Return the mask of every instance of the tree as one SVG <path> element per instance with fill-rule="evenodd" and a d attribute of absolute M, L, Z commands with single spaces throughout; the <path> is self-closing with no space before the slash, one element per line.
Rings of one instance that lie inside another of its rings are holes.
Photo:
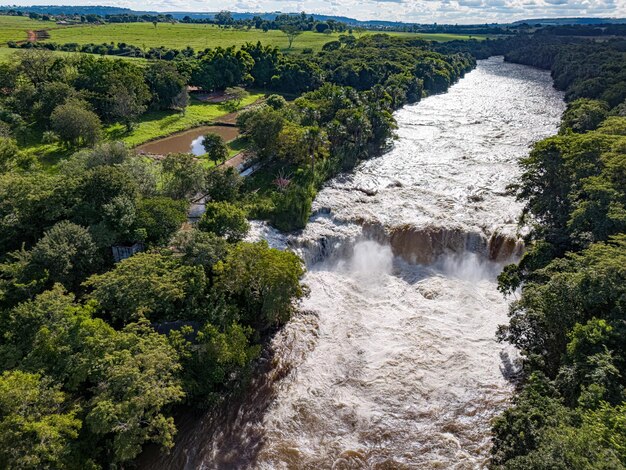
<path fill-rule="evenodd" d="M 228 150 L 225 143 L 223 139 L 220 135 L 211 133 L 204 136 L 203 146 L 210 160 L 212 160 L 216 165 L 220 162 L 224 162 L 228 156 Z"/>
<path fill-rule="evenodd" d="M 90 55 L 86 55 L 75 61 L 77 75 L 74 81 L 74 85 L 77 90 L 84 92 L 95 111 L 102 119 L 109 121 L 121 120 L 127 126 L 133 123 L 138 114 L 142 113 L 151 97 L 150 90 L 144 76 L 144 69 L 128 61 L 114 61 L 104 58 L 97 59 Z"/>
<path fill-rule="evenodd" d="M 263 329 L 282 324 L 288 320 L 295 309 L 295 301 L 306 293 L 299 281 L 304 273 L 302 261 L 293 253 L 269 248 L 266 242 L 250 243 L 242 242 L 232 247 L 225 260 L 216 266 L 217 276 L 216 289 L 236 304 L 241 309 L 243 322 L 256 328 Z"/>
<path fill-rule="evenodd" d="M 227 202 L 210 202 L 206 204 L 205 212 L 198 224 L 199 229 L 207 232 L 211 232 L 219 236 L 225 237 L 230 242 L 236 242 L 242 240 L 249 230 L 249 225 L 244 211 L 236 206 Z"/>
<path fill-rule="evenodd" d="M 152 95 L 152 105 L 161 109 L 172 109 L 170 108 L 184 109 L 188 103 L 188 96 L 186 93 L 186 81 L 175 66 L 171 62 L 165 61 L 154 61 L 146 69 L 145 76 Z"/>
<path fill-rule="evenodd" d="M 287 102 L 284 97 L 281 96 L 276 94 L 272 94 L 266 98 L 265 103 L 270 107 L 275 110 L 278 110 L 283 109 L 287 106 Z"/>
<path fill-rule="evenodd" d="M 328 52 L 338 50 L 340 49 L 342 45 L 340 41 L 332 41 L 327 43 L 322 46 L 322 50 Z"/>
<path fill-rule="evenodd" d="M 329 27 L 328 23 L 320 22 L 315 25 L 315 28 L 316 32 L 321 33 L 327 32 L 325 31 L 329 29 Z"/>
<path fill-rule="evenodd" d="M 101 319 L 92 317 L 94 304 L 83 306 L 75 303 L 73 296 L 64 293 L 58 285 L 31 301 L 21 304 L 3 316 L 3 342 L 0 347 L 5 353 L 8 345 L 13 347 L 12 359 L 17 360 L 20 368 L 43 372 L 71 394 L 65 403 L 81 403 L 84 422 L 80 442 L 72 442 L 69 448 L 78 452 L 70 465 L 38 465 L 37 468 L 95 467 L 96 463 L 91 458 L 114 464 L 134 459 L 144 443 L 151 442 L 170 448 L 174 431 L 173 420 L 165 415 L 164 410 L 182 398 L 183 394 L 178 378 L 180 367 L 176 351 L 169 345 L 166 337 L 157 333 L 144 321 L 116 330 Z M 49 442 L 54 443 L 55 435 L 49 432 L 33 443 L 33 450 Z M 68 413 L 71 407 L 59 403 L 53 408 L 60 421 L 61 413 Z M 23 405 L 13 397 L 13 402 Z M 28 456 L 35 453 L 30 448 Z"/>
<path fill-rule="evenodd" d="M 119 85 L 113 85 L 110 90 L 110 94 L 109 98 L 111 107 L 110 112 L 113 118 L 119 120 L 124 123 L 128 132 L 132 130 L 134 124 L 140 115 L 141 115 L 145 112 L 147 108 L 140 99 L 140 97 L 132 93 L 127 87 Z"/>
<path fill-rule="evenodd" d="M 183 263 L 190 266 L 203 266 L 207 275 L 212 274 L 213 267 L 219 261 L 223 260 L 226 256 L 228 249 L 228 245 L 225 239 L 212 233 L 200 231 L 196 229 L 179 232 L 175 238 L 173 243 L 182 254 Z"/>
<path fill-rule="evenodd" d="M 91 168 L 84 173 L 77 186 L 77 196 L 71 211 L 71 220 L 81 225 L 93 227 L 102 223 L 107 224 L 103 229 L 114 232 L 122 225 L 128 226 L 133 222 L 119 224 L 115 217 L 134 217 L 135 205 L 139 194 L 137 184 L 132 175 L 120 165 L 102 165 Z M 105 236 L 100 245 L 104 246 L 113 242 Z"/>
<path fill-rule="evenodd" d="M 287 36 L 288 42 L 288 49 L 291 49 L 292 47 L 293 42 L 297 36 L 301 35 L 304 32 L 296 26 L 292 25 L 285 25 L 281 27 L 281 31 Z"/>
<path fill-rule="evenodd" d="M 215 22 L 219 25 L 228 25 L 233 23 L 234 21 L 231 12 L 226 10 L 223 10 L 215 14 L 214 18 Z"/>
<path fill-rule="evenodd" d="M 38 121 L 47 124 L 48 121 L 52 113 L 57 106 L 65 104 L 66 101 L 71 98 L 77 98 L 76 90 L 68 84 L 63 82 L 56 81 L 54 82 L 46 82 L 38 89 L 37 96 L 37 101 L 35 105 L 36 109 L 35 113 Z"/>
<path fill-rule="evenodd" d="M 183 335 L 184 331 L 175 331 L 170 336 L 170 341 L 179 345 L 184 367 L 183 382 L 189 398 L 196 404 L 202 406 L 208 406 L 216 403 L 222 393 L 234 387 L 234 383 L 241 377 L 243 372 L 259 354 L 261 346 L 249 344 L 253 332 L 252 328 L 233 323 L 221 329 L 207 322 L 198 332 L 194 342 L 187 341 Z"/>
<path fill-rule="evenodd" d="M 282 113 L 273 109 L 268 106 L 265 106 L 242 113 L 238 117 L 237 122 L 244 134 L 249 137 L 260 156 L 267 158 L 273 155 L 277 150 L 279 135 L 286 121 Z"/>
<path fill-rule="evenodd" d="M 206 192 L 208 197 L 213 201 L 235 202 L 238 198 L 243 184 L 243 179 L 235 168 L 222 166 L 212 169 L 207 173 L 206 180 Z"/>
<path fill-rule="evenodd" d="M 155 197 L 141 200 L 138 206 L 137 222 L 136 223 L 137 227 L 145 229 L 147 236 L 146 241 L 151 244 L 162 246 L 168 243 L 172 236 L 180 229 L 182 225 L 187 219 L 187 215 L 188 203 L 183 200 L 176 200 L 166 197 Z"/>
<path fill-rule="evenodd" d="M 94 275 L 84 283 L 91 289 L 90 297 L 98 302 L 99 309 L 117 324 L 126 324 L 144 317 L 154 322 L 194 317 L 205 287 L 205 274 L 201 266 L 182 266 L 178 260 L 171 257 L 154 253 L 139 253 L 118 263 L 113 270 L 100 275 Z"/>
<path fill-rule="evenodd" d="M 47 50 L 37 49 L 33 48 L 22 51 L 17 55 L 16 60 L 18 66 L 18 70 L 24 74 L 30 81 L 36 87 L 46 82 L 60 80 L 64 74 L 64 60 L 58 56 L 54 56 L 51 52 Z"/>
<path fill-rule="evenodd" d="M 180 366 L 176 352 L 169 344 L 166 337 L 157 333 L 145 322 L 130 325 L 114 336 L 108 353 L 99 358 L 94 365 L 94 379 L 96 392 L 88 403 L 89 411 L 85 418 L 85 423 L 91 432 L 98 436 L 113 436 L 110 446 L 110 456 L 106 459 L 113 463 L 125 462 L 136 458 L 145 443 L 152 442 L 166 448 L 171 448 L 176 430 L 173 418 L 165 416 L 164 410 L 169 406 L 182 400 L 184 393 L 178 378 Z"/>
<path fill-rule="evenodd" d="M 0 467 L 5 468 L 38 469 L 43 468 L 69 468 L 69 462 L 72 450 L 72 442 L 77 438 L 82 423 L 77 417 L 79 409 L 71 404 L 66 394 L 61 391 L 59 385 L 53 385 L 52 381 L 37 374 L 15 370 L 3 372 L 0 378 Z"/>
<path fill-rule="evenodd" d="M 229 87 L 225 89 L 225 94 L 229 99 L 225 104 L 230 110 L 234 111 L 240 107 L 242 101 L 250 94 L 246 90 L 240 87 Z"/>
<path fill-rule="evenodd" d="M 580 133 L 596 129 L 600 124 L 608 116 L 609 108 L 608 104 L 603 101 L 580 98 L 568 104 L 567 108 L 562 118 L 561 127 L 562 134 L 566 129 L 570 129 L 576 133 Z"/>
<path fill-rule="evenodd" d="M 67 144 L 76 147 L 83 145 L 94 145 L 100 137 L 101 129 L 101 122 L 97 115 L 83 106 L 80 102 L 72 100 L 68 100 L 64 105 L 57 106 L 51 114 L 51 127 L 61 140 Z"/>
<path fill-rule="evenodd" d="M 31 266 L 37 271 L 47 273 L 49 281 L 62 283 L 67 289 L 75 290 L 84 279 L 95 270 L 98 261 L 97 248 L 90 234 L 85 228 L 67 221 L 62 221 L 50 228 L 31 250 Z"/>
<path fill-rule="evenodd" d="M 204 178 L 205 172 L 193 155 L 187 154 L 170 154 L 162 161 L 162 187 L 163 194 L 174 199 L 188 199 L 194 196 L 200 192 L 204 185 Z"/>
<path fill-rule="evenodd" d="M 189 103 L 189 94 L 186 87 L 179 92 L 172 100 L 172 106 L 176 109 L 180 110 L 183 116 L 186 114 L 186 109 Z"/>
<path fill-rule="evenodd" d="M 17 169 L 26 169 L 35 163 L 33 158 L 21 152 L 14 139 L 0 136 L 0 173 L 5 173 Z"/>

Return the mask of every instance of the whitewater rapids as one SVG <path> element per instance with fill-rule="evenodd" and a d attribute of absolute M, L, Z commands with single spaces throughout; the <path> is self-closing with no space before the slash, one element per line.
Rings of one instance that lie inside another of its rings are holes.
<path fill-rule="evenodd" d="M 491 446 L 490 420 L 506 406 L 512 391 L 515 352 L 494 340 L 497 326 L 507 321 L 507 302 L 496 289 L 496 277 L 504 264 L 518 256 L 523 248 L 518 241 L 517 222 L 522 208 L 505 189 L 519 178 L 518 160 L 528 154 L 530 144 L 555 133 L 564 107 L 562 94 L 553 89 L 549 73 L 493 58 L 483 61 L 445 94 L 433 96 L 397 112 L 398 138 L 391 152 L 361 164 L 354 173 L 333 179 L 318 195 L 310 223 L 301 234 L 284 238 L 264 226 L 255 226 L 255 235 L 269 237 L 272 245 L 295 250 L 308 262 L 305 280 L 311 295 L 303 301 L 302 310 L 273 340 L 265 356 L 265 362 L 247 397 L 220 417 L 210 416 L 183 431 L 173 454 L 162 459 L 161 468 L 339 469 L 472 469 L 485 467 Z"/>

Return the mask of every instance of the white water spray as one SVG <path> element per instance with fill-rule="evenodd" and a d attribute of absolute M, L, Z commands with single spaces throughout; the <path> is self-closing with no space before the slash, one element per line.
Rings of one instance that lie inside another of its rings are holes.
<path fill-rule="evenodd" d="M 303 311 L 272 339 L 265 372 L 255 380 L 248 398 L 217 419 L 207 418 L 204 423 L 183 431 L 173 455 L 160 461 L 161 468 L 331 469 L 471 469 L 485 467 L 491 446 L 490 420 L 507 405 L 512 387 L 507 378 L 512 350 L 494 340 L 496 327 L 506 321 L 507 304 L 496 288 L 495 278 L 505 262 L 521 252 L 515 237 L 520 206 L 504 189 L 519 176 L 517 160 L 527 154 L 530 144 L 555 132 L 564 107 L 561 94 L 553 89 L 548 73 L 490 58 L 444 94 L 433 96 L 397 112 L 399 138 L 392 152 L 361 164 L 352 175 L 339 176 L 320 192 L 314 204 L 315 213 L 304 232 L 288 239 L 263 225 L 255 226 L 255 232 L 280 248 L 290 247 L 303 256 L 309 268 L 304 280 L 312 294 L 302 303 Z"/>

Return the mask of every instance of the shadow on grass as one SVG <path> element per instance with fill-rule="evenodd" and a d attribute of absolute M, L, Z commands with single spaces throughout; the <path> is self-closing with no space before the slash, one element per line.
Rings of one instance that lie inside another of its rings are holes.
<path fill-rule="evenodd" d="M 107 130 L 106 134 L 108 139 L 113 140 L 121 140 L 125 137 L 129 135 L 129 133 L 127 129 L 123 126 L 118 126 Z"/>
<path fill-rule="evenodd" d="M 175 112 L 175 114 L 170 115 L 166 117 L 161 118 L 157 116 L 153 116 L 157 119 L 152 119 L 143 121 L 141 122 L 154 121 L 160 121 L 159 128 L 162 130 L 168 127 L 173 125 L 181 120 L 184 116 L 180 112 Z"/>
<path fill-rule="evenodd" d="M 248 138 L 243 136 L 240 136 L 235 139 L 229 142 L 228 143 L 228 147 L 232 150 L 238 152 L 239 152 L 248 148 L 250 143 Z"/>

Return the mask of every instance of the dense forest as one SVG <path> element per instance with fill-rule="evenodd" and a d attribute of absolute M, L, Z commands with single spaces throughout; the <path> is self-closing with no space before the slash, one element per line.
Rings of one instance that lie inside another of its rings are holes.
<path fill-rule="evenodd" d="M 506 53 L 505 60 L 550 69 L 556 87 L 564 91 L 568 106 L 563 116 L 559 134 L 537 143 L 528 157 L 521 161 L 523 173 L 520 183 L 511 188 L 525 205 L 522 223 L 532 228 L 526 239 L 527 250 L 519 264 L 508 266 L 499 277 L 499 290 L 511 296 L 510 323 L 501 327 L 498 337 L 515 345 L 523 356 L 522 382 L 513 406 L 495 421 L 492 467 L 506 469 L 626 469 L 626 388 L 626 304 L 626 50 L 623 41 L 589 42 L 575 39 L 567 41 L 542 35 L 522 45 L 511 47 Z"/>

